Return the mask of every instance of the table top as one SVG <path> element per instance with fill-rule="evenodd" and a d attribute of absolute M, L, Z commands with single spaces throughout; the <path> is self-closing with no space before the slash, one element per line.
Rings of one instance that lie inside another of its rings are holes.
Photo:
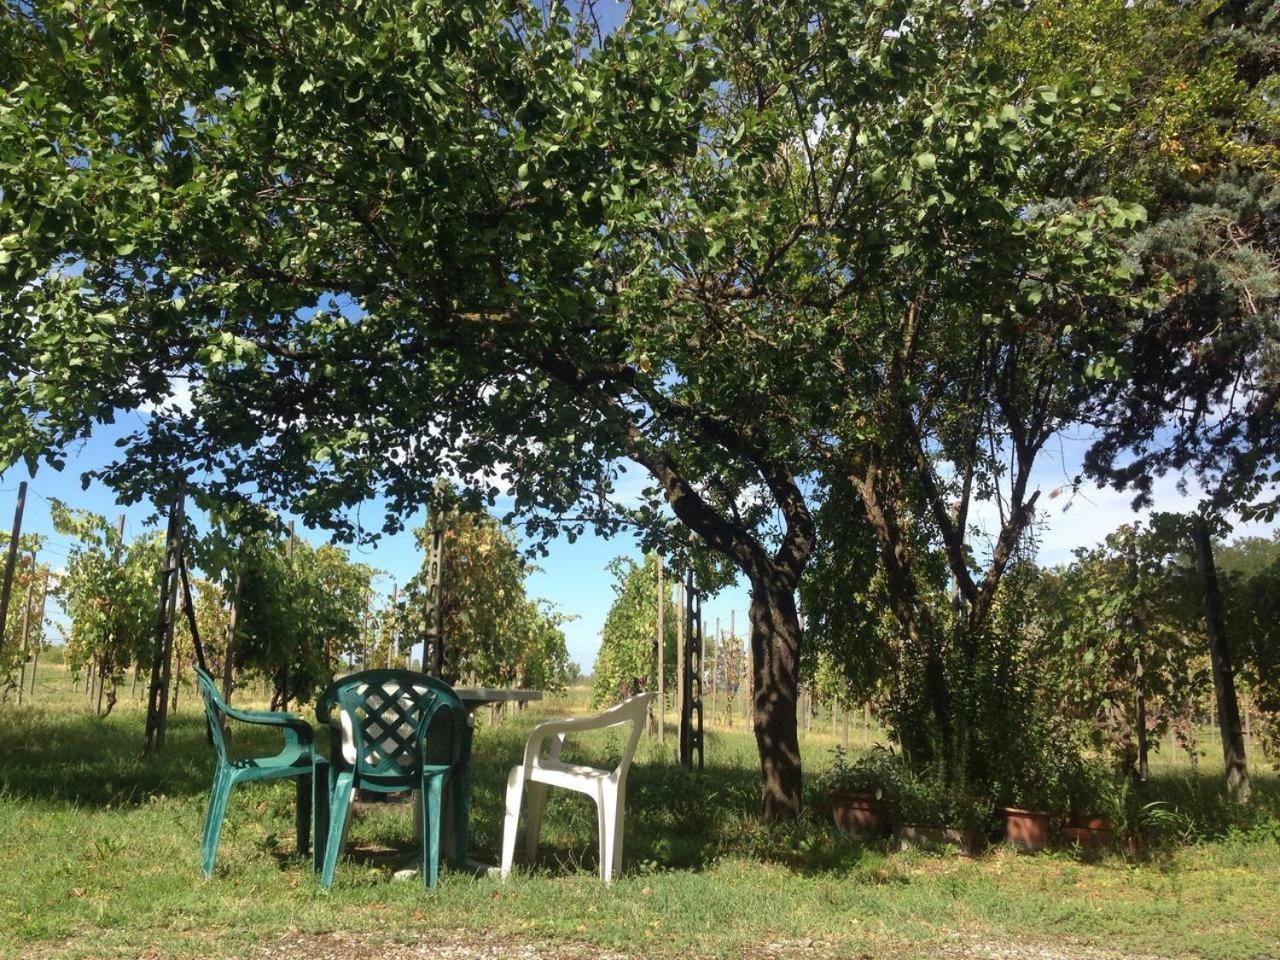
<path fill-rule="evenodd" d="M 525 702 L 541 700 L 544 693 L 540 690 L 470 687 L 453 687 L 454 692 L 464 703 L 473 704 L 480 704 L 502 702 Z"/>

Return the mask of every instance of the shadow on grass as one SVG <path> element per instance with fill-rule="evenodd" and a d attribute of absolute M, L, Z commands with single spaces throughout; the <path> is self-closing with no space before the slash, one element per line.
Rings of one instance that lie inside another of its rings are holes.
<path fill-rule="evenodd" d="M 759 775 L 746 739 L 712 733 L 707 740 L 707 764 L 702 773 L 683 771 L 658 744 L 646 741 L 628 777 L 625 861 L 627 872 L 700 871 L 729 858 L 769 863 L 800 874 L 875 874 L 882 866 L 888 844 L 868 844 L 831 826 L 825 798 L 812 774 L 821 758 L 810 757 L 803 816 L 789 823 L 769 825 L 759 819 Z M 165 750 L 151 758 L 141 756 L 144 711 L 133 705 L 106 719 L 39 706 L 5 711 L 0 727 L 0 795 L 16 799 L 99 808 L 136 806 L 160 795 L 181 799 L 202 811 L 214 763 L 201 715 L 190 708 L 172 717 Z M 1280 840 L 1280 786 L 1274 776 L 1255 775 L 1253 805 L 1246 811 L 1226 801 L 1220 775 L 1160 773 L 1142 788 L 1142 803 L 1161 803 L 1174 812 L 1157 819 L 1160 843 L 1173 846 L 1273 829 Z M 471 851 L 478 860 L 498 862 L 507 773 L 521 757 L 529 727 L 540 717 L 533 713 L 494 725 L 481 724 L 476 736 L 472 770 Z M 594 871 L 598 862 L 595 809 L 589 798 L 555 789 L 549 795 L 535 871 Z M 404 805 L 362 816 L 352 832 L 351 854 L 366 867 L 387 868 L 414 852 L 410 806 Z M 278 827 L 280 865 L 298 864 L 291 837 L 292 786 L 271 788 L 251 807 Z M 564 758 L 603 767 L 612 767 L 621 746 L 617 733 L 604 733 L 569 742 Z M 272 731 L 242 728 L 233 737 L 235 754 L 260 755 L 272 753 L 278 744 Z M 317 734 L 318 750 L 327 750 L 327 737 Z M 310 707 L 302 706 L 298 715 L 310 716 Z"/>
<path fill-rule="evenodd" d="M 152 758 L 142 756 L 144 712 L 132 709 L 103 719 L 84 713 L 60 713 L 52 709 L 38 707 L 6 711 L 0 730 L 0 791 L 11 797 L 98 807 L 136 805 L 158 795 L 183 796 L 208 794 L 214 755 L 207 743 L 203 715 L 181 712 L 170 719 L 166 748 Z"/>

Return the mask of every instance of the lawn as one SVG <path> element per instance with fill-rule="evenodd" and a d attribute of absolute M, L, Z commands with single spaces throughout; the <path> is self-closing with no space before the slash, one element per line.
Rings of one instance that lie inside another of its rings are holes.
<path fill-rule="evenodd" d="M 352 826 L 353 859 L 341 863 L 333 891 L 322 891 L 293 847 L 291 785 L 250 786 L 234 793 L 214 878 L 199 876 L 197 849 L 212 760 L 195 697 L 184 689 L 165 753 L 152 762 L 139 757 L 143 709 L 126 697 L 107 721 L 95 719 L 59 667 L 44 669 L 34 705 L 0 711 L 0 956 L 32 958 L 184 957 L 471 956 L 582 957 L 613 955 L 656 957 L 1088 957 L 1145 956 L 1237 958 L 1280 957 L 1280 786 L 1273 775 L 1255 775 L 1256 812 L 1233 816 L 1217 801 L 1217 780 L 1171 767 L 1159 774 L 1161 791 L 1175 798 L 1197 840 L 1156 848 L 1136 862 L 1117 855 L 1088 863 L 1067 852 L 1027 857 L 999 847 L 978 858 L 898 852 L 863 845 L 827 827 L 815 773 L 836 743 L 828 725 L 805 736 L 810 816 L 772 831 L 755 820 L 756 776 L 753 745 L 741 725 L 708 733 L 706 772 L 690 776 L 673 764 L 674 736 L 663 747 L 646 738 L 630 776 L 625 875 L 607 890 L 594 879 L 594 812 L 588 800 L 551 793 L 538 864 L 507 882 L 446 871 L 437 890 L 391 879 L 388 859 L 412 845 L 408 808 L 392 804 L 367 808 Z M 482 721 L 477 737 L 471 843 L 480 860 L 497 861 L 501 788 L 533 721 L 581 709 L 581 696 L 542 704 L 500 722 Z M 581 756 L 601 762 L 616 743 L 606 735 L 578 747 Z"/>

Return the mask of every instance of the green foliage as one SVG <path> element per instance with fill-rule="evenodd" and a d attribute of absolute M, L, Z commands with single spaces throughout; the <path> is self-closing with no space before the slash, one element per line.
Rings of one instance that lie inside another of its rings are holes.
<path fill-rule="evenodd" d="M 963 791 L 932 773 L 907 770 L 899 780 L 892 807 L 896 822 L 915 826 L 950 827 L 974 831 L 984 826 L 991 816 L 992 810 L 990 802 Z"/>
<path fill-rule="evenodd" d="M 151 402 L 165 411 L 122 442 L 121 461 L 99 473 L 132 500 L 171 486 L 176 472 L 232 503 L 246 492 L 357 537 L 352 508 L 374 493 L 386 496 L 393 530 L 444 473 L 460 478 L 471 504 L 494 499 L 504 480 L 532 536 L 633 522 L 664 555 L 713 553 L 744 575 L 782 630 L 765 648 L 772 750 L 787 783 L 768 794 L 793 813 L 799 802 L 792 660 L 804 657 L 791 599 L 818 538 L 808 491 L 855 483 L 885 561 L 884 587 L 906 639 L 893 666 L 922 699 L 924 727 L 952 766 L 966 764 L 966 715 L 947 706 L 978 667 L 1000 579 L 1034 510 L 1027 477 L 1042 446 L 1131 368 L 1132 271 L 1123 246 L 1147 215 L 1126 178 L 1079 177 L 1075 157 L 1101 116 L 1125 116 L 1123 90 L 1055 60 L 1043 74 L 1019 73 L 1019 56 L 991 56 L 1003 25 L 1025 20 L 1017 4 L 918 0 L 699 4 L 636 0 L 607 38 L 565 4 L 374 0 L 354 8 L 280 10 L 273 1 L 183 6 L 34 0 L 0 19 L 8 59 L 0 68 L 0 324 L 9 377 L 0 381 L 0 462 L 50 460 L 115 412 Z M 1010 511 L 981 576 L 966 541 L 968 501 L 1008 495 Z M 624 458 L 654 477 L 637 509 L 619 503 L 615 481 Z M 941 541 L 967 615 L 930 617 L 948 602 L 936 585 Z M 191 384 L 190 409 L 168 402 L 176 384 Z M 858 635 L 852 619 L 832 640 Z"/>
<path fill-rule="evenodd" d="M 883 746 L 877 746 L 853 761 L 849 760 L 843 747 L 838 747 L 834 749 L 832 762 L 821 781 L 827 788 L 840 791 L 870 793 L 878 799 L 891 801 L 898 795 L 904 769 L 900 756 Z"/>
<path fill-rule="evenodd" d="M 1124 816 L 1124 802 L 1132 781 L 1128 776 L 1118 775 L 1114 765 L 1099 758 L 1085 756 L 1077 752 L 1064 756 L 1061 771 L 1061 783 L 1066 805 L 1065 812 L 1076 817 L 1106 817 L 1118 822 Z"/>
<path fill-rule="evenodd" d="M 1250 709 L 1257 717 L 1253 740 L 1261 745 L 1273 764 L 1280 765 L 1280 629 L 1280 558 L 1273 558 L 1265 567 L 1248 566 L 1248 573 L 1236 572 L 1222 578 L 1227 630 L 1239 665 L 1238 670 L 1247 685 Z"/>
<path fill-rule="evenodd" d="M 1102 546 L 1077 549 L 1074 562 L 1060 571 L 1044 572 L 1042 600 L 1036 614 L 1040 656 L 1051 668 L 1055 711 L 1097 727 L 1104 739 L 1104 746 L 1119 766 L 1132 769 L 1137 757 L 1136 689 L 1146 697 L 1147 736 L 1153 741 L 1173 725 L 1183 732 L 1192 725 L 1210 685 L 1203 628 L 1198 575 L 1188 561 L 1184 543 L 1159 526 L 1126 525 L 1108 537 Z"/>
<path fill-rule="evenodd" d="M 601 643 L 593 669 L 593 705 L 609 704 L 636 693 L 657 690 L 657 653 L 658 557 L 650 552 L 641 565 L 627 557 L 617 557 L 607 566 L 613 578 L 615 598 L 606 616 L 601 637 Z M 667 687 L 674 690 L 676 682 L 677 658 L 677 611 L 674 588 L 667 578 L 663 584 L 664 622 L 664 668 Z"/>
<path fill-rule="evenodd" d="M 247 674 L 260 676 L 273 685 L 275 702 L 312 701 L 332 680 L 343 658 L 363 651 L 363 617 L 370 589 L 371 568 L 351 561 L 344 550 L 332 545 L 314 547 L 299 537 L 287 544 L 267 534 L 245 537 L 235 561 L 235 575 L 240 578 L 237 633 L 233 654 L 236 666 Z"/>
<path fill-rule="evenodd" d="M 95 661 L 116 684 L 122 680 L 126 671 L 137 666 L 149 671 L 153 646 L 159 573 L 164 555 L 163 537 L 152 529 L 127 542 L 122 542 L 115 526 L 102 516 L 70 507 L 54 499 L 49 503 L 55 532 L 72 539 L 65 574 L 59 579 L 56 594 L 70 622 L 66 655 L 68 663 L 79 671 Z"/>
<path fill-rule="evenodd" d="M 1220 574 L 1226 577 L 1236 575 L 1247 580 L 1280 562 L 1280 530 L 1275 530 L 1270 537 L 1254 536 L 1240 536 L 1227 543 L 1215 542 L 1213 547 L 1215 563 Z"/>
<path fill-rule="evenodd" d="M 1139 283 L 1159 292 L 1158 308 L 1133 315 L 1133 335 L 1116 357 L 1125 373 L 1090 402 L 1088 420 L 1101 428 L 1085 462 L 1088 473 L 1108 483 L 1133 487 L 1140 502 L 1150 502 L 1153 479 L 1169 470 L 1195 472 L 1218 509 L 1246 503 L 1260 516 L 1274 516 L 1275 504 L 1266 488 L 1276 468 L 1278 444 L 1271 412 L 1276 390 L 1274 309 L 1280 295 L 1280 236 L 1275 228 L 1280 201 L 1280 109 L 1276 95 L 1275 5 L 1262 2 L 1122 2 L 1118 0 L 1043 0 L 1024 18 L 1009 18 L 996 33 L 992 57 L 1019 63 L 1032 79 L 1049 82 L 1067 72 L 1128 91 L 1121 112 L 1095 114 L 1076 144 L 1072 178 L 1106 192 L 1131 195 L 1146 205 L 1151 218 L 1130 245 Z"/>
<path fill-rule="evenodd" d="M 46 596 L 51 590 L 51 568 L 46 564 L 39 562 L 38 554 L 44 539 L 38 535 L 26 534 L 19 537 L 19 553 L 15 567 L 10 596 L 10 604 L 4 633 L 0 640 L 0 700 L 6 696 L 19 677 L 24 655 L 29 659 L 34 651 L 42 647 L 45 641 L 47 616 L 40 616 L 46 605 Z M 5 536 L 0 541 L 0 564 L 7 555 L 11 537 Z"/>
<path fill-rule="evenodd" d="M 885 615 L 889 599 L 874 534 L 861 503 L 846 484 L 834 485 L 815 512 L 816 520 L 822 536 L 800 585 L 801 606 L 806 618 L 806 640 L 801 667 L 805 679 L 811 681 L 822 696 L 838 696 L 844 703 L 865 703 L 883 698 L 893 675 L 896 641 L 902 634 L 892 618 Z"/>

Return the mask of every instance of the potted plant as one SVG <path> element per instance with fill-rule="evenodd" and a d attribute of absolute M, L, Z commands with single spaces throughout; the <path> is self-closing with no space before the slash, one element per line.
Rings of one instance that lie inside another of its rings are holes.
<path fill-rule="evenodd" d="M 977 851 L 983 822 L 989 813 L 989 805 L 981 800 L 949 789 L 936 778 L 927 776 L 905 777 L 900 785 L 896 803 L 899 845 L 902 850 L 917 848 L 932 849 L 953 846 L 970 855 Z"/>
<path fill-rule="evenodd" d="M 1114 841 L 1117 816 L 1123 804 L 1121 786 L 1106 765 L 1098 760 L 1081 758 L 1070 767 L 1066 785 L 1069 812 L 1061 827 L 1063 843 L 1088 851 L 1095 851 L 1111 846 Z"/>
<path fill-rule="evenodd" d="M 1060 770 L 1049 757 L 1025 765 L 1000 792 L 1004 803 L 998 811 L 1002 821 L 1004 840 L 1027 852 L 1035 852 L 1044 848 L 1049 842 L 1054 811 L 1066 810 L 1065 788 Z"/>
<path fill-rule="evenodd" d="M 882 837 L 889 833 L 888 800 L 894 794 L 899 775 L 899 765 L 896 756 L 885 747 L 877 747 L 856 761 L 850 763 L 842 747 L 837 747 L 826 778 L 827 794 L 831 805 L 833 820 L 842 829 L 869 837 Z"/>

